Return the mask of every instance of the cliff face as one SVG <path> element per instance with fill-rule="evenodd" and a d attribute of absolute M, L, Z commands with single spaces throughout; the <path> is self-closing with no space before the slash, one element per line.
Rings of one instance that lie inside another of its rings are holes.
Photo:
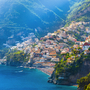
<path fill-rule="evenodd" d="M 74 83 L 76 83 L 77 79 L 81 79 L 79 78 L 86 76 L 90 71 L 90 61 L 89 60 L 85 60 L 82 65 L 80 69 L 76 75 L 71 75 L 69 78 L 70 81 Z"/>
<path fill-rule="evenodd" d="M 89 60 L 85 60 L 85 62 L 84 60 L 81 67 L 75 75 L 70 75 L 68 78 L 69 79 L 62 79 L 56 80 L 55 75 L 55 70 L 53 73 L 50 78 L 48 82 L 50 82 L 56 84 L 65 85 L 69 85 L 76 84 L 77 79 L 81 79 L 79 78 L 86 76 L 90 71 L 90 61 Z M 67 78 L 67 77 L 64 76 L 64 78 Z M 74 72 L 74 71 L 73 70 L 73 72 Z"/>
<path fill-rule="evenodd" d="M 12 61 L 6 61 L 5 65 L 6 64 L 8 66 L 22 66 L 23 64 L 23 62 L 16 61 L 10 60 Z"/>
<path fill-rule="evenodd" d="M 16 50 L 12 50 L 12 51 L 8 53 L 6 59 L 7 57 L 6 63 L 4 64 L 11 66 L 24 66 L 28 65 L 27 61 L 28 63 L 30 56 L 30 55 L 25 53 L 22 51 Z"/>

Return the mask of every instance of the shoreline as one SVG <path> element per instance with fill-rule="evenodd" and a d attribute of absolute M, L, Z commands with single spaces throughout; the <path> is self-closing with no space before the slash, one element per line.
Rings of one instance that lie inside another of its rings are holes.
<path fill-rule="evenodd" d="M 51 74 L 50 73 L 45 71 L 45 69 L 48 69 L 46 68 L 35 68 L 46 74 L 49 76 L 51 76 Z M 72 86 L 77 87 L 78 89 L 78 84 L 71 84 L 73 85 L 69 85 Z M 67 86 L 68 86 L 68 85 L 67 84 Z"/>
<path fill-rule="evenodd" d="M 51 74 L 49 72 L 45 71 L 45 68 L 35 68 L 46 74 L 49 76 L 51 76 Z"/>
<path fill-rule="evenodd" d="M 78 84 L 74 84 L 76 85 L 71 85 L 74 86 L 78 88 Z"/>
<path fill-rule="evenodd" d="M 44 73 L 48 75 L 49 76 L 51 76 L 52 73 L 51 72 L 53 71 L 49 70 L 53 68 L 41 68 L 31 67 L 23 66 L 19 66 L 20 68 L 24 68 L 35 69 L 39 70 Z M 78 84 L 73 84 L 69 86 L 74 86 L 78 88 Z M 6 66 L 8 65 L 4 65 L 2 66 Z M 1 63 L 0 65 L 2 65 Z"/>
<path fill-rule="evenodd" d="M 48 70 L 51 68 L 40 68 L 32 67 L 28 67 L 24 66 L 23 68 L 35 69 L 39 70 L 44 73 L 48 75 L 49 76 L 51 76 L 52 72 L 53 71 Z M 22 67 L 22 66 L 21 65 L 21 67 Z M 51 72 L 51 73 L 50 74 L 50 72 Z"/>

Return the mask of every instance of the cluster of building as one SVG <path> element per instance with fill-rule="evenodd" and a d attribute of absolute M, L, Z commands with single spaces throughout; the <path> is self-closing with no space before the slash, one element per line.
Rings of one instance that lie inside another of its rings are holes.
<path fill-rule="evenodd" d="M 73 45 L 73 49 L 76 50 L 77 54 L 74 56 L 69 57 L 67 60 L 67 64 L 72 64 L 75 60 L 76 58 L 82 56 L 80 55 L 83 51 L 85 56 L 86 54 L 86 56 L 89 55 L 90 55 L 90 48 L 89 50 L 90 46 L 90 36 L 88 36 L 84 42 L 80 42 L 79 46 L 78 44 Z M 69 55 L 73 54 L 71 53 L 73 52 L 69 52 Z"/>
<path fill-rule="evenodd" d="M 85 33 L 86 32 L 88 31 L 89 33 L 89 30 L 90 29 L 84 26 L 90 24 L 89 22 L 72 22 L 69 27 L 64 28 L 66 27 L 64 27 L 59 30 L 58 30 L 53 33 L 48 33 L 46 36 L 42 37 L 39 41 L 38 38 L 34 38 L 34 43 L 32 39 L 26 40 L 28 41 L 22 42 L 20 45 L 18 42 L 17 46 L 14 46 L 10 49 L 14 49 L 16 48 L 18 50 L 23 50 L 25 53 L 30 54 L 30 60 L 27 62 L 30 63 L 32 62 L 33 63 L 33 67 L 41 68 L 45 68 L 46 70 L 49 69 L 49 74 L 53 72 L 54 69 L 53 69 L 56 63 L 58 63 L 60 60 L 59 56 L 60 54 L 71 53 L 71 48 L 68 44 L 67 42 L 72 41 L 74 43 L 73 48 L 77 48 L 80 47 L 86 52 L 84 52 L 85 54 L 89 53 L 88 50 L 88 49 L 90 46 L 90 37 L 86 38 L 86 41 L 85 42 L 79 41 L 77 41 L 77 40 L 72 33 L 67 33 L 70 31 L 76 32 L 77 33 L 81 33 L 78 30 L 79 27 L 80 29 L 80 30 L 84 31 L 85 29 L 86 28 L 86 29 Z M 75 57 L 73 56 L 70 58 L 68 58 L 68 62 L 69 64 L 71 60 L 75 60 Z M 79 54 L 78 56 L 80 56 Z"/>

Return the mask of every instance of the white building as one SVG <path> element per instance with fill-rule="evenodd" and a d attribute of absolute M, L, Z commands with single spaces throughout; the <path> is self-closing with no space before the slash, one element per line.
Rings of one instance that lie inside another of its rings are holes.
<path fill-rule="evenodd" d="M 85 42 L 83 46 L 83 50 L 88 50 L 89 46 L 90 48 L 90 43 Z"/>

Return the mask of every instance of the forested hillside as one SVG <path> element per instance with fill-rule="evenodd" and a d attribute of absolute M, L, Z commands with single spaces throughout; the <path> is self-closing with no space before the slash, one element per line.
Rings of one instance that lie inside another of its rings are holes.
<path fill-rule="evenodd" d="M 65 22 L 67 17 L 69 13 L 73 10 L 74 7 L 72 8 L 73 5 L 83 1 L 84 0 L 62 0 L 64 1 L 57 0 L 53 1 L 51 0 L 45 1 L 47 0 L 4 0 L 0 0 L 0 39 L 1 43 L 0 44 L 0 48 L 4 47 L 3 46 L 3 43 L 6 43 L 10 45 L 15 45 L 17 40 L 19 41 L 23 41 L 22 40 L 21 36 L 28 36 L 28 34 L 32 32 L 39 38 L 42 36 L 46 35 L 48 32 L 52 32 L 56 30 L 62 26 L 64 26 L 66 22 Z M 70 12 L 69 11 L 70 9 Z"/>

